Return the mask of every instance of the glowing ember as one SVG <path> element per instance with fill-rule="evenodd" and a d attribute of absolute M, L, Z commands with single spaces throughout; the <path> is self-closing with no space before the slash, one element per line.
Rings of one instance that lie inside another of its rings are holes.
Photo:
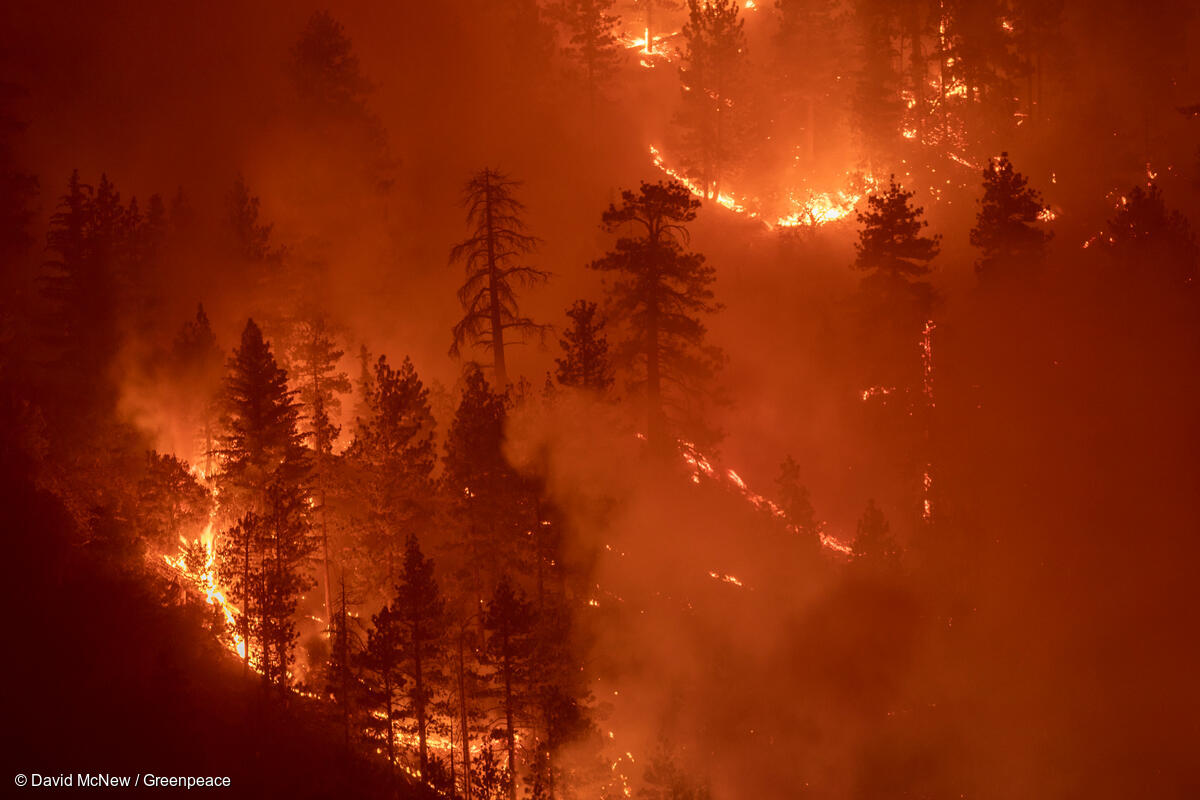
<path fill-rule="evenodd" d="M 923 380 L 923 391 L 928 409 L 932 410 L 935 406 L 933 391 L 933 363 L 932 334 L 936 326 L 933 320 L 927 320 L 922 331 L 921 347 Z M 922 484 L 923 490 L 923 518 L 928 521 L 932 516 L 931 497 L 932 482 L 931 467 L 927 462 L 924 473 Z M 926 437 L 928 440 L 930 420 L 926 417 Z"/>
<path fill-rule="evenodd" d="M 714 579 L 739 587 L 743 587 L 743 582 L 737 578 L 731 575 L 719 573 L 715 571 L 710 571 L 709 576 Z"/>
<path fill-rule="evenodd" d="M 895 387 L 883 386 L 872 386 L 861 391 L 861 399 L 865 402 L 874 397 L 885 397 L 896 391 Z"/>
<path fill-rule="evenodd" d="M 693 443 L 680 440 L 678 446 L 682 460 L 692 468 L 692 481 L 699 484 L 703 476 L 725 485 L 743 497 L 749 504 L 758 509 L 766 511 L 776 518 L 784 521 L 791 532 L 800 533 L 795 526 L 786 522 L 786 513 L 772 501 L 750 490 L 734 470 L 719 470 L 702 454 L 698 451 Z M 820 530 L 819 535 L 821 544 L 829 550 L 848 556 L 853 554 L 853 548 Z M 714 573 L 710 573 L 710 577 L 717 577 Z M 721 576 L 722 579 L 733 576 Z M 738 579 L 732 579 L 731 584 Z"/>

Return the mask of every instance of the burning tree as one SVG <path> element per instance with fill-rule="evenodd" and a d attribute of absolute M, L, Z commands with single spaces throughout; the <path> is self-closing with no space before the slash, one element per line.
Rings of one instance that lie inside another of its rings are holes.
<path fill-rule="evenodd" d="M 618 358 L 636 374 L 635 386 L 641 390 L 645 406 L 648 439 L 658 447 L 667 441 L 667 408 L 684 411 L 683 402 L 705 392 L 722 358 L 720 350 L 705 343 L 706 330 L 699 316 L 719 311 L 711 287 L 716 278 L 714 268 L 705 264 L 704 255 L 684 250 L 690 239 L 686 225 L 694 220 L 701 204 L 679 182 L 642 184 L 638 192 L 622 191 L 622 206 L 611 205 L 601 216 L 604 229 L 613 234 L 631 227 L 635 235 L 619 237 L 612 251 L 589 265 L 591 269 L 618 274 L 619 279 L 609 287 L 615 317 L 628 325 L 630 337 L 619 347 Z M 667 387 L 674 389 L 673 396 L 668 396 Z"/>
<path fill-rule="evenodd" d="M 1038 227 L 1040 218 L 1046 210 L 1037 191 L 1027 186 L 1027 179 L 1014 169 L 1006 153 L 1002 153 L 999 158 L 993 159 L 983 171 L 984 192 L 975 227 L 970 231 L 970 243 L 981 250 L 982 256 L 976 263 L 976 270 L 982 280 L 994 280 L 1015 274 L 1028 274 L 1039 266 L 1044 258 L 1046 246 L 1053 235 Z"/>
<path fill-rule="evenodd" d="M 689 172 L 699 180 L 705 194 L 711 198 L 719 197 L 722 175 L 737 153 L 738 136 L 736 111 L 744 98 L 746 42 L 739 6 L 735 0 L 688 0 L 689 20 L 683 30 L 686 45 L 680 74 L 683 90 L 678 122 L 683 126 L 685 150 L 689 155 Z"/>
<path fill-rule="evenodd" d="M 643 10 L 644 14 L 644 25 L 647 45 L 651 47 L 657 34 L 656 20 L 662 12 L 678 10 L 683 4 L 678 0 L 633 0 L 635 6 Z"/>
<path fill-rule="evenodd" d="M 613 384 L 612 368 L 608 356 L 608 342 L 603 332 L 604 322 L 599 318 L 596 303 L 578 299 L 567 312 L 571 323 L 560 340 L 564 358 L 556 359 L 556 376 L 558 383 L 603 395 Z"/>
<path fill-rule="evenodd" d="M 505 331 L 514 331 L 522 338 L 530 332 L 543 335 L 547 327 L 520 315 L 515 292 L 515 287 L 527 287 L 548 281 L 550 273 L 521 263 L 521 259 L 535 249 L 539 240 L 527 233 L 527 227 L 523 219 L 524 205 L 514 197 L 514 191 L 521 184 L 492 169 L 483 169 L 466 184 L 463 201 L 472 235 L 451 250 L 450 262 L 463 262 L 467 278 L 457 293 L 466 315 L 454 327 L 451 355 L 458 356 L 464 344 L 491 348 L 496 382 L 501 388 L 508 385 L 505 357 Z"/>

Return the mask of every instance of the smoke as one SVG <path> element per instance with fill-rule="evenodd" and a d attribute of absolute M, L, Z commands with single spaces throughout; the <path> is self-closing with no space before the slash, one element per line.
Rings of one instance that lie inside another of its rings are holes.
<path fill-rule="evenodd" d="M 915 552 L 923 530 L 912 485 L 930 453 L 939 496 L 933 549 L 948 599 L 921 584 L 863 578 L 829 555 L 808 555 L 785 529 L 724 484 L 691 481 L 686 465 L 650 465 L 622 408 L 563 390 L 555 404 L 516 411 L 507 430 L 510 460 L 540 477 L 566 518 L 566 557 L 589 577 L 575 599 L 605 745 L 635 779 L 663 740 L 690 773 L 710 779 L 717 796 L 1056 796 L 1085 790 L 1118 797 L 1195 784 L 1180 774 L 1193 736 L 1195 644 L 1187 636 L 1195 542 L 1197 340 L 1193 299 L 1140 295 L 1131 276 L 1100 266 L 1081 245 L 1098 234 L 1118 197 L 1153 171 L 1172 205 L 1197 220 L 1195 120 L 1178 110 L 1200 100 L 1194 10 L 1181 2 L 1139 8 L 1114 0 L 1066 3 L 1062 36 L 1041 55 L 1042 113 L 993 137 L 1059 213 L 1044 278 L 1005 296 L 979 292 L 967 233 L 977 212 L 979 169 L 942 163 L 915 188 L 933 231 L 946 234 L 930 280 L 940 296 L 935 344 L 937 425 L 916 458 L 901 435 L 906 408 L 861 400 L 868 352 L 859 328 L 853 220 L 787 236 L 705 201 L 690 244 L 716 268 L 723 311 L 705 323 L 729 357 L 723 381 L 731 402 L 710 420 L 727 434 L 712 459 L 736 468 L 752 489 L 769 497 L 782 458 L 795 456 L 819 519 L 846 542 L 868 498 L 876 498 L 901 542 Z M 575 297 L 603 300 L 603 285 L 585 266 L 612 244 L 597 222 L 621 189 L 660 178 L 647 146 L 663 146 L 681 92 L 675 63 L 644 69 L 631 57 L 591 111 L 578 80 L 552 42 L 518 39 L 509 12 L 525 3 L 348 4 L 335 8 L 371 85 L 361 115 L 323 119 L 304 106 L 288 70 L 291 49 L 313 9 L 290 3 L 134 3 L 6 3 L 0 11 L 0 72 L 30 92 L 16 111 L 28 124 L 19 155 L 41 182 L 39 237 L 73 167 L 93 183 L 105 171 L 125 197 L 182 192 L 195 217 L 163 260 L 149 328 L 130 327 L 116 365 L 122 412 L 163 451 L 198 460 L 194 406 L 207 384 L 171 376 L 167 344 L 202 302 L 226 354 L 251 315 L 279 345 L 283 317 L 317 309 L 334 318 L 351 376 L 359 344 L 397 364 L 410 355 L 427 386 L 454 386 L 461 367 L 447 356 L 461 275 L 446 254 L 466 233 L 459 195 L 470 173 L 489 165 L 520 179 L 531 231 L 544 240 L 533 260 L 555 274 L 549 286 L 519 297 L 527 316 L 558 325 Z M 243 175 L 284 258 L 275 273 L 250 264 L 230 246 L 225 196 Z M 749 24 L 755 122 L 769 130 L 787 76 L 772 72 L 774 10 L 761 2 Z M 777 141 L 745 156 L 730 185 L 767 206 L 779 204 L 796 154 Z M 812 169 L 823 185 L 864 167 L 839 95 L 817 110 L 829 124 Z M 555 354 L 533 342 L 510 350 L 510 369 L 539 385 Z M 438 391 L 439 424 L 449 423 L 454 399 Z M 848 61 L 837 70 L 848 94 L 859 65 Z M 37 275 L 42 254 L 35 246 L 22 270 Z"/>

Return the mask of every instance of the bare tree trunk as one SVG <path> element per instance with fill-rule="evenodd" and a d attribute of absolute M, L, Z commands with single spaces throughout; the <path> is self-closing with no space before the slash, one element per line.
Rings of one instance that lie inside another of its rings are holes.
<path fill-rule="evenodd" d="M 385 666 L 383 673 L 385 702 L 386 724 L 387 753 L 390 767 L 391 765 L 390 773 L 394 775 L 394 767 L 396 762 L 395 753 L 395 747 L 393 725 L 392 692 L 391 687 L 390 670 Z"/>
<path fill-rule="evenodd" d="M 507 634 L 502 638 L 503 651 L 505 655 L 503 668 L 504 679 L 507 761 L 509 775 L 508 786 L 509 800 L 516 800 L 516 770 L 515 747 L 515 725 L 513 705 L 512 682 L 512 666 L 507 655 L 509 645 Z"/>
<path fill-rule="evenodd" d="M 427 725 L 424 690 L 424 679 L 422 669 L 422 660 L 420 656 L 421 633 L 415 625 L 411 631 L 411 643 L 414 659 L 414 710 L 417 717 L 420 771 L 422 780 L 428 783 L 429 779 L 428 770 Z"/>
<path fill-rule="evenodd" d="M 470 738 L 469 733 L 467 704 L 465 680 L 465 631 L 459 630 L 458 674 L 461 726 L 463 747 L 464 791 L 465 800 L 471 800 Z"/>
<path fill-rule="evenodd" d="M 339 640 L 338 646 L 341 653 L 339 667 L 341 681 L 343 722 L 344 726 L 345 742 L 349 746 L 350 738 L 349 678 L 348 650 L 348 637 L 346 603 L 344 574 L 340 580 Z"/>
<path fill-rule="evenodd" d="M 924 141 L 925 135 L 924 96 L 925 70 L 925 59 L 921 45 L 921 30 L 920 7 L 917 3 L 911 6 L 911 14 L 909 18 L 909 37 L 911 42 L 910 63 L 910 79 L 913 94 L 915 115 L 917 120 L 918 142 Z"/>
<path fill-rule="evenodd" d="M 507 388 L 508 382 L 505 360 L 503 336 L 503 323 L 497 285 L 497 270 L 495 248 L 495 238 L 490 181 L 490 173 L 485 173 L 487 182 L 486 215 L 489 279 L 490 314 L 491 320 L 494 369 L 498 392 L 502 392 Z"/>
<path fill-rule="evenodd" d="M 327 522 L 325 479 L 325 454 L 328 443 L 324 441 L 324 433 L 320 430 L 315 430 L 314 441 L 316 452 L 316 469 L 317 487 L 321 509 L 321 528 L 323 583 L 327 639 L 331 633 L 332 613 Z M 323 415 L 323 403 L 321 392 L 319 370 L 315 359 L 313 359 L 311 376 L 313 385 L 314 411 L 314 420 Z M 322 413 L 317 414 L 318 407 Z"/>
<path fill-rule="evenodd" d="M 646 397 L 648 414 L 647 425 L 647 440 L 655 450 L 665 446 L 665 423 L 662 405 L 660 351 L 658 331 L 658 308 L 657 296 L 650 296 L 647 305 L 647 327 L 645 347 L 647 363 L 647 374 Z M 658 281 L 651 281 L 655 287 Z M 654 238 L 658 235 L 656 230 Z"/>
<path fill-rule="evenodd" d="M 243 652 L 243 674 L 248 676 L 251 644 L 250 635 L 250 571 L 251 555 L 250 530 L 243 530 L 244 541 L 243 552 L 242 606 L 241 625 Z"/>
<path fill-rule="evenodd" d="M 332 634 L 332 614 L 329 560 L 329 551 L 326 514 L 325 507 L 326 496 L 323 484 L 323 477 L 320 477 L 322 485 L 319 491 L 321 507 L 321 527 L 322 549 L 323 573 L 326 633 L 329 639 Z"/>
<path fill-rule="evenodd" d="M 542 611 L 544 603 L 544 531 L 541 522 L 541 508 L 540 497 L 535 495 L 534 507 L 535 511 L 534 525 L 536 572 L 537 606 L 539 613 Z"/>

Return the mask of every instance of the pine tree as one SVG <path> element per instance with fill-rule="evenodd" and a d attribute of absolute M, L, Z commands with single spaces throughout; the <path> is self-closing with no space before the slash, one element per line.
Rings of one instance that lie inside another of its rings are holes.
<path fill-rule="evenodd" d="M 870 172 L 876 173 L 886 166 L 894 166 L 897 159 L 896 148 L 898 143 L 902 116 L 902 104 L 900 94 L 900 79 L 895 66 L 896 53 L 893 44 L 893 34 L 896 26 L 895 7 L 886 0 L 860 0 L 856 5 L 856 17 L 859 33 L 859 66 L 852 103 L 855 127 L 861 134 L 865 161 Z"/>
<path fill-rule="evenodd" d="M 164 552 L 176 549 L 180 538 L 191 539 L 198 536 L 208 518 L 212 502 L 211 494 L 190 472 L 186 463 L 171 455 L 148 451 L 146 457 L 146 468 L 138 486 L 138 507 L 141 536 L 155 551 Z"/>
<path fill-rule="evenodd" d="M 314 585 L 306 568 L 315 547 L 308 512 L 308 497 L 294 485 L 283 482 L 277 476 L 267 488 L 267 508 L 262 529 L 262 579 L 257 606 L 261 631 L 264 681 L 284 688 L 290 684 L 295 642 L 298 637 L 293 618 L 301 595 Z"/>
<path fill-rule="evenodd" d="M 330 112 L 343 113 L 349 110 L 362 110 L 370 83 L 362 74 L 358 57 L 354 54 L 352 44 L 343 27 L 328 11 L 319 10 L 310 17 L 296 45 L 292 48 L 291 77 L 300 96 L 318 109 Z"/>
<path fill-rule="evenodd" d="M 832 7 L 824 0 L 777 0 L 780 22 L 775 41 L 781 65 L 778 75 L 778 95 L 780 99 L 778 130 L 789 146 L 791 130 L 803 130 L 802 151 L 806 173 L 811 174 L 817 167 L 818 129 L 829 130 L 829 117 L 835 114 L 836 99 L 840 95 L 838 84 L 839 66 L 844 55 Z"/>
<path fill-rule="evenodd" d="M 868 196 L 866 210 L 857 213 L 860 228 L 854 267 L 868 273 L 862 282 L 860 301 L 864 304 L 861 334 L 863 356 L 858 362 L 868 383 L 912 389 L 918 386 L 922 378 L 918 346 L 922 328 L 932 312 L 934 297 L 930 283 L 918 279 L 930 272 L 929 263 L 940 251 L 939 236 L 922 236 L 922 229 L 928 225 L 922 218 L 923 209 L 911 205 L 912 192 L 903 190 L 893 178 L 887 188 Z"/>
<path fill-rule="evenodd" d="M 1065 4 L 1064 0 L 1012 0 L 1013 20 L 1013 31 L 1016 38 L 1016 50 L 1024 55 L 1027 65 L 1024 71 L 1026 79 L 1025 101 L 1029 124 L 1038 126 L 1046 114 L 1043 86 L 1044 78 L 1051 56 L 1058 51 L 1062 36 L 1061 28 Z"/>
<path fill-rule="evenodd" d="M 466 278 L 457 295 L 466 315 L 454 327 L 451 355 L 458 356 L 463 345 L 491 348 L 496 384 L 506 388 L 508 379 L 505 357 L 506 332 L 513 331 L 523 340 L 530 332 L 543 336 L 547 326 L 537 324 L 520 314 L 515 291 L 519 287 L 527 287 L 546 282 L 549 278 L 549 273 L 523 263 L 523 258 L 535 249 L 540 240 L 528 234 L 524 219 L 524 205 L 513 196 L 520 183 L 493 169 L 484 169 L 470 179 L 464 189 L 463 200 L 471 235 L 452 249 L 449 261 L 464 263 Z"/>
<path fill-rule="evenodd" d="M 330 619 L 332 612 L 328 520 L 326 506 L 334 444 L 341 429 L 333 420 L 340 415 L 341 403 L 339 396 L 350 391 L 351 387 L 347 374 L 338 370 L 343 351 L 336 348 L 324 316 L 315 315 L 300 324 L 291 357 L 299 402 L 305 413 L 304 427 L 314 455 L 312 476 L 320 519 L 320 528 L 323 586 L 326 620 Z"/>
<path fill-rule="evenodd" d="M 247 321 L 240 344 L 231 357 L 226 382 L 226 410 L 222 421 L 224 432 L 218 441 L 218 453 L 222 470 L 220 478 L 224 507 L 237 503 L 263 513 L 267 487 L 272 482 L 301 491 L 308 476 L 309 462 L 299 429 L 299 409 L 295 401 L 295 392 L 288 388 L 286 373 L 277 366 L 269 344 L 252 319 Z"/>
<path fill-rule="evenodd" d="M 345 352 L 337 348 L 324 315 L 317 314 L 300 323 L 289 360 L 294 370 L 293 379 L 297 387 L 297 398 L 304 413 L 302 428 L 317 459 L 330 455 L 341 428 L 333 421 L 340 415 L 341 405 L 339 395 L 350 392 L 351 386 L 348 376 L 339 370 L 339 362 Z"/>
<path fill-rule="evenodd" d="M 218 441 L 218 455 L 222 470 L 218 478 L 224 511 L 243 509 L 243 515 L 222 544 L 223 568 L 240 581 L 243 619 L 246 625 L 246 660 L 250 660 L 250 635 L 257 635 L 260 645 L 260 668 L 265 682 L 286 686 L 296 634 L 292 619 L 300 594 L 310 585 L 303 567 L 312 550 L 307 491 L 309 460 L 298 428 L 299 412 L 285 372 L 277 366 L 271 350 L 254 321 L 248 320 L 239 346 L 231 356 L 226 384 L 226 411 L 222 421 L 223 432 Z"/>
<path fill-rule="evenodd" d="M 975 227 L 970 231 L 970 243 L 982 251 L 982 255 L 975 265 L 982 281 L 1000 279 L 1007 275 L 1028 275 L 1041 265 L 1044 258 L 1046 246 L 1053 235 L 1039 228 L 1039 217 L 1045 210 L 1038 192 L 1027 186 L 1027 179 L 1014 169 L 1005 152 L 993 159 L 983 171 L 984 192 Z"/>
<path fill-rule="evenodd" d="M 172 378 L 184 393 L 184 414 L 197 432 L 203 459 L 203 476 L 210 481 L 214 474 L 213 459 L 216 447 L 217 423 L 220 417 L 221 389 L 225 356 L 218 344 L 203 305 L 198 303 L 195 318 L 185 321 L 174 341 L 171 350 L 171 364 Z"/>
<path fill-rule="evenodd" d="M 227 219 L 235 250 L 245 260 L 254 263 L 266 263 L 278 261 L 282 257 L 283 251 L 272 247 L 270 241 L 274 224 L 260 222 L 260 199 L 252 194 L 243 176 L 239 175 L 226 198 Z"/>
<path fill-rule="evenodd" d="M 854 556 L 857 562 L 873 569 L 888 571 L 898 569 L 900 557 L 899 547 L 889 529 L 889 524 L 873 499 L 868 501 L 866 509 L 858 522 L 856 536 L 853 542 Z"/>
<path fill-rule="evenodd" d="M 571 610 L 565 597 L 557 594 L 542 603 L 535 620 L 531 678 L 531 702 L 536 711 L 540 728 L 533 769 L 535 785 L 542 788 L 546 797 L 569 796 L 571 772 L 562 756 L 568 749 L 579 747 L 594 730 L 589 704 L 592 698 L 583 664 L 577 656 Z"/>
<path fill-rule="evenodd" d="M 929 84 L 929 62 L 937 57 L 933 52 L 926 52 L 925 42 L 927 38 L 933 38 L 940 23 L 937 12 L 942 10 L 928 0 L 901 0 L 897 5 L 897 29 L 901 53 L 900 72 L 905 75 L 901 96 L 908 110 L 904 115 L 905 127 L 912 133 L 904 135 L 918 145 L 926 143 L 930 112 L 934 109 L 928 98 Z M 904 52 L 905 43 L 909 51 Z"/>
<path fill-rule="evenodd" d="M 556 359 L 556 378 L 561 385 L 575 387 L 599 394 L 605 393 L 613 385 L 613 375 L 608 356 L 608 342 L 603 332 L 604 322 L 598 316 L 596 303 L 578 299 L 566 313 L 571 322 L 559 342 L 565 357 Z"/>
<path fill-rule="evenodd" d="M 710 800 L 711 794 L 707 784 L 694 777 L 678 763 L 675 754 L 665 741 L 660 741 L 649 761 L 643 774 L 643 785 L 637 794 L 638 800 Z"/>
<path fill-rule="evenodd" d="M 677 121 L 685 128 L 684 140 L 689 174 L 697 179 L 708 198 L 720 197 L 722 179 L 738 153 L 739 125 L 738 115 L 744 102 L 747 47 L 739 5 L 735 0 L 688 0 L 689 20 L 682 31 L 686 44 L 680 75 L 682 86 L 682 104 Z"/>
<path fill-rule="evenodd" d="M 316 135 L 310 140 L 304 140 L 335 161 L 328 165 L 332 170 L 357 172 L 368 189 L 378 193 L 386 192 L 394 181 L 394 162 L 389 151 L 387 132 L 377 115 L 371 111 L 368 102 L 373 86 L 363 72 L 352 42 L 341 23 L 327 11 L 321 10 L 312 14 L 292 49 L 288 72 L 296 92 L 296 111 L 304 127 Z"/>
<path fill-rule="evenodd" d="M 947 63 L 950 80 L 965 85 L 967 101 L 983 107 L 996 116 L 1011 118 L 1014 89 L 1012 78 L 1023 69 L 1014 49 L 1015 39 L 1002 23 L 1007 22 L 1012 26 L 1010 2 L 1006 0 L 948 0 L 944 13 L 945 35 L 949 42 Z"/>
<path fill-rule="evenodd" d="M 323 674 L 325 695 L 333 701 L 342 718 L 344 741 L 348 746 L 351 741 L 352 725 L 358 722 L 360 705 L 364 698 L 364 687 L 361 674 L 362 667 L 366 660 L 366 644 L 359 621 L 349 611 L 351 602 L 344 573 L 339 577 L 335 612 L 329 621 L 329 655 L 324 665 Z"/>
<path fill-rule="evenodd" d="M 383 739 L 389 764 L 393 769 L 397 762 L 395 746 L 396 741 L 395 722 L 399 712 L 404 680 L 400 673 L 402 634 L 400 625 L 393 610 L 385 605 L 372 619 L 372 627 L 368 634 L 365 664 L 370 677 L 367 683 L 368 702 L 379 711 L 372 714 L 372 731 L 376 737 Z"/>
<path fill-rule="evenodd" d="M 460 401 L 446 438 L 442 477 L 445 495 L 450 499 L 460 521 L 465 582 L 474 589 L 479 606 L 488 593 L 487 575 L 518 567 L 518 522 L 520 482 L 504 456 L 504 428 L 507 417 L 506 398 L 492 391 L 479 367 L 469 367 L 464 377 L 464 387 Z"/>
<path fill-rule="evenodd" d="M 222 533 L 217 543 L 217 565 L 219 578 L 222 585 L 228 588 L 231 597 L 239 608 L 237 636 L 240 640 L 239 649 L 243 659 L 244 671 L 248 672 L 253 659 L 253 642 L 259 639 L 261 617 L 257 608 L 258 589 L 263 583 L 262 556 L 263 551 L 264 519 L 255 511 L 247 511 L 229 528 Z"/>
<path fill-rule="evenodd" d="M 779 491 L 780 505 L 789 524 L 795 527 L 798 534 L 810 544 L 820 545 L 821 526 L 816 519 L 808 488 L 800 482 L 801 472 L 799 464 L 789 455 L 780 466 L 780 474 L 776 481 Z"/>
<path fill-rule="evenodd" d="M 122 212 L 119 195 L 104 175 L 97 190 L 82 182 L 75 170 L 68 181 L 68 187 L 50 221 L 47 244 L 50 256 L 45 263 L 44 291 L 53 306 L 51 327 L 48 338 L 72 373 L 81 377 L 81 389 L 107 385 L 103 373 L 118 349 L 117 307 L 120 279 L 116 257 L 117 220 Z"/>
<path fill-rule="evenodd" d="M 904 190 L 895 180 L 893 175 L 886 190 L 869 195 L 867 211 L 857 211 L 856 218 L 862 226 L 856 246 L 855 267 L 889 282 L 904 281 L 927 274 L 930 270 L 929 264 L 938 254 L 940 236 L 927 237 L 920 235 L 922 228 L 929 224 L 922 219 L 923 209 L 910 204 L 914 192 Z"/>
<path fill-rule="evenodd" d="M 1137 185 L 1121 201 L 1114 216 L 1108 223 L 1107 249 L 1118 263 L 1162 285 L 1178 288 L 1194 281 L 1198 262 L 1198 249 L 1195 236 L 1187 219 L 1178 211 L 1167 209 L 1160 188 L 1151 184 L 1147 190 Z"/>
<path fill-rule="evenodd" d="M 359 429 L 347 455 L 363 470 L 367 519 L 365 549 L 372 561 L 367 566 L 374 586 L 387 587 L 396 580 L 405 537 L 428 528 L 434 510 L 432 474 L 436 459 L 434 451 L 434 420 L 430 410 L 428 393 L 409 358 L 395 371 L 382 355 L 376 363 L 370 404 L 371 418 L 369 422 L 359 421 Z"/>
<path fill-rule="evenodd" d="M 560 14 L 569 36 L 567 53 L 580 67 L 587 88 L 590 124 L 595 126 L 595 104 L 597 97 L 615 73 L 620 61 L 621 51 L 615 32 L 618 18 L 612 14 L 614 0 L 563 0 Z"/>
<path fill-rule="evenodd" d="M 610 234 L 632 229 L 632 234 L 619 237 L 614 249 L 588 266 L 594 270 L 617 273 L 619 279 L 609 288 L 615 317 L 629 326 L 630 334 L 618 351 L 618 358 L 637 375 L 635 387 L 640 389 L 645 403 L 648 439 L 657 447 L 662 447 L 667 437 L 668 406 L 675 411 L 685 411 L 684 403 L 704 392 L 722 358 L 719 349 L 705 344 L 705 328 L 699 316 L 720 310 L 713 298 L 714 269 L 706 265 L 703 255 L 684 250 L 689 238 L 686 225 L 694 220 L 700 204 L 682 184 L 661 182 L 656 184 L 643 183 L 638 192 L 623 190 L 621 207 L 611 205 L 602 215 L 602 225 Z"/>
<path fill-rule="evenodd" d="M 453 677 L 453 689 L 448 710 L 454 714 L 459 728 L 463 769 L 462 784 L 465 797 L 470 798 L 475 791 L 477 776 L 472 767 L 471 744 L 483 716 L 483 711 L 478 702 L 481 696 L 480 686 L 483 679 L 480 673 L 477 657 L 482 649 L 471 619 L 481 613 L 481 605 L 475 605 L 476 612 L 470 613 L 455 613 L 457 618 L 453 626 L 453 642 L 450 660 Z"/>
<path fill-rule="evenodd" d="M 517 731 L 521 724 L 520 718 L 527 702 L 531 679 L 533 612 L 521 591 L 512 587 L 506 576 L 498 583 L 487 608 L 484 625 L 487 632 L 487 654 L 494 668 L 501 709 L 504 715 L 504 729 L 509 800 L 515 800 L 517 767 L 516 754 Z"/>
<path fill-rule="evenodd" d="M 169 292 L 168 279 L 170 272 L 167 260 L 170 241 L 170 226 L 165 205 L 160 194 L 152 194 L 148 201 L 145 213 L 141 213 L 136 206 L 136 197 L 131 201 L 126 213 L 129 242 L 127 255 L 129 262 L 122 301 L 123 308 L 128 308 L 131 316 L 130 327 L 133 334 L 141 339 L 153 336 L 160 328 L 162 320 L 158 317 Z"/>
<path fill-rule="evenodd" d="M 60 199 L 57 209 L 50 219 L 50 228 L 47 234 L 47 250 L 53 255 L 44 263 L 51 273 L 44 278 L 46 294 L 62 306 L 58 318 L 58 341 L 65 343 L 80 335 L 74 328 L 84 320 L 82 310 L 91 284 L 100 283 L 101 277 L 91 274 L 88 258 L 88 237 L 94 189 L 80 180 L 79 173 L 75 169 L 69 178 L 67 191 Z"/>
<path fill-rule="evenodd" d="M 443 637 L 446 620 L 445 603 L 434 575 L 433 562 L 425 557 L 415 536 L 409 535 L 406 544 L 403 569 L 391 605 L 394 623 L 400 627 L 402 662 L 399 670 L 411 688 L 408 695 L 418 739 L 420 772 L 424 779 L 429 780 L 428 730 L 434 693 L 444 681 L 445 677 L 440 668 L 444 644 Z"/>

